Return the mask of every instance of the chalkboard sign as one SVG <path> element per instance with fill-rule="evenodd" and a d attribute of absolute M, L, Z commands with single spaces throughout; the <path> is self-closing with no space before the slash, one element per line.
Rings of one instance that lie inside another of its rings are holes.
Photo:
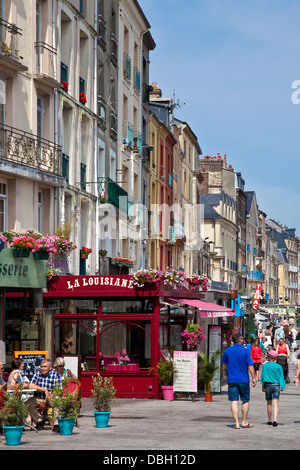
<path fill-rule="evenodd" d="M 30 382 L 36 370 L 44 359 L 48 359 L 48 351 L 15 351 L 14 353 L 14 357 L 17 358 L 22 358 L 24 362 L 25 365 L 23 371 L 25 376 L 27 376 Z"/>

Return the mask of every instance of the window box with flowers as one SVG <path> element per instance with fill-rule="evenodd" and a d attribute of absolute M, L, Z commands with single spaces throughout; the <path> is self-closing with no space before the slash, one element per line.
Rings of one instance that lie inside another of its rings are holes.
<path fill-rule="evenodd" d="M 82 247 L 80 250 L 80 255 L 81 259 L 87 259 L 89 255 L 92 251 L 92 249 L 86 247 Z"/>
<path fill-rule="evenodd" d="M 114 257 L 111 262 L 113 265 L 117 265 L 121 267 L 123 266 L 127 267 L 131 267 L 135 264 L 134 263 L 132 260 L 124 258 L 116 257 Z"/>
<path fill-rule="evenodd" d="M 81 92 L 79 96 L 79 101 L 83 104 L 85 105 L 87 102 L 87 100 L 85 92 Z"/>
<path fill-rule="evenodd" d="M 68 89 L 69 83 L 65 81 L 63 81 L 61 82 L 63 86 L 63 90 L 66 92 L 68 92 Z"/>
<path fill-rule="evenodd" d="M 99 194 L 98 197 L 98 201 L 100 204 L 107 203 L 108 199 L 108 197 L 106 193 L 101 193 L 103 194 Z"/>
<path fill-rule="evenodd" d="M 200 291 L 201 290 L 203 292 L 207 292 L 209 286 L 208 285 L 209 279 L 204 275 L 198 275 L 192 274 L 188 280 L 191 291 L 192 290 Z"/>

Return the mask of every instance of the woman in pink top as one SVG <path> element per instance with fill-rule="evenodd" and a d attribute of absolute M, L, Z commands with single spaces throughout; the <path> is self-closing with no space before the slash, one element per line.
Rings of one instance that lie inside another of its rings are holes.
<path fill-rule="evenodd" d="M 289 348 L 287 344 L 285 342 L 283 338 L 280 338 L 279 343 L 276 350 L 277 354 L 280 355 L 282 354 L 287 356 L 288 358 L 289 356 Z"/>
<path fill-rule="evenodd" d="M 263 355 L 262 350 L 259 344 L 260 344 L 260 342 L 258 338 L 257 339 L 256 338 L 252 347 L 251 346 L 251 351 L 250 353 L 252 360 L 254 364 L 255 374 L 256 382 L 260 381 L 259 380 L 259 371 L 260 365 L 262 362 L 262 357 Z"/>

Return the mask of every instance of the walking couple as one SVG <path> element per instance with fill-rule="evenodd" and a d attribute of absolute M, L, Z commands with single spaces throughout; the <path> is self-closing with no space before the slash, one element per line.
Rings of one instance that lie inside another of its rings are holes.
<path fill-rule="evenodd" d="M 251 383 L 253 387 L 256 385 L 256 379 L 254 365 L 250 355 L 248 349 L 243 347 L 243 338 L 239 333 L 233 334 L 233 345 L 225 350 L 223 357 L 223 363 L 227 369 L 228 381 L 228 398 L 231 403 L 231 411 L 235 422 L 234 429 L 247 428 L 251 428 L 252 426 L 247 419 L 249 409 L 250 393 L 249 372 L 251 376 Z M 267 404 L 268 424 L 277 426 L 278 404 L 280 389 L 285 390 L 285 382 L 282 367 L 276 363 L 277 355 L 276 351 L 271 350 L 267 354 L 267 361 L 263 367 L 261 378 L 262 389 L 265 393 Z M 239 408 L 238 404 L 240 398 L 242 402 L 241 410 L 242 414 L 241 426 L 239 423 Z"/>

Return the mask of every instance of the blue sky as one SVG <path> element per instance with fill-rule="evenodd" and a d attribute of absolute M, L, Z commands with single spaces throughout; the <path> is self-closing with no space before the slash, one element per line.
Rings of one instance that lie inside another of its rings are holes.
<path fill-rule="evenodd" d="M 175 101 L 179 100 L 180 107 L 176 108 L 176 117 L 187 122 L 197 136 L 204 155 L 216 156 L 218 152 L 227 156 L 227 163 L 232 165 L 235 172 L 240 172 L 245 180 L 247 191 L 255 190 L 259 208 L 267 213 L 268 217 L 297 230 L 300 237 L 300 103 L 300 53 L 300 0 L 138 0 L 151 26 L 151 33 L 156 43 L 156 48 L 150 55 L 150 82 L 155 81 L 163 92 L 163 96 L 172 97 L 175 89 Z"/>

